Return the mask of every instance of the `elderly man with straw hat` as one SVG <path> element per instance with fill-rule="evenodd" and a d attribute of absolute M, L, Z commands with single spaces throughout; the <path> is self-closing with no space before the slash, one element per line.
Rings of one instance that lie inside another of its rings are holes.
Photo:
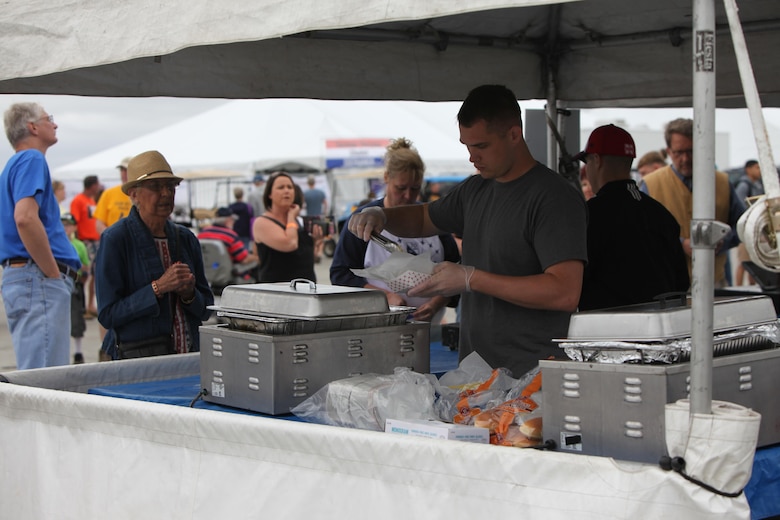
<path fill-rule="evenodd" d="M 104 231 L 96 262 L 96 279 L 98 299 L 98 320 L 108 330 L 101 349 L 114 359 L 199 351 L 198 328 L 211 312 L 207 308 L 215 300 L 206 280 L 199 242 L 191 231 L 170 221 L 176 188 L 182 179 L 174 175 L 166 159 L 157 151 L 147 151 L 136 156 L 129 162 L 127 178 L 121 189 L 131 198 L 132 206 L 129 215 Z"/>

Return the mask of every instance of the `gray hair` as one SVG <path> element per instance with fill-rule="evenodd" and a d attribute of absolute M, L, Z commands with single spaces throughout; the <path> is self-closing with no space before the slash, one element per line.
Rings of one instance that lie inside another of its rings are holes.
<path fill-rule="evenodd" d="M 6 136 L 14 149 L 19 142 L 30 135 L 27 123 L 36 121 L 43 117 L 45 112 L 42 106 L 37 103 L 28 102 L 26 103 L 16 103 L 10 106 L 6 111 L 4 115 L 4 121 Z"/>
<path fill-rule="evenodd" d="M 665 128 L 664 137 L 668 148 L 671 146 L 671 138 L 673 134 L 679 134 L 690 139 L 693 139 L 693 120 L 688 118 L 678 118 L 668 123 Z"/>

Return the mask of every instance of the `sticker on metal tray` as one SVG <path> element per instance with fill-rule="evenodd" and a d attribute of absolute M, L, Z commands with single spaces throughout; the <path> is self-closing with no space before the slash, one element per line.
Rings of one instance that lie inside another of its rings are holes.
<path fill-rule="evenodd" d="M 214 397 L 225 398 L 225 383 L 212 382 L 211 395 Z"/>

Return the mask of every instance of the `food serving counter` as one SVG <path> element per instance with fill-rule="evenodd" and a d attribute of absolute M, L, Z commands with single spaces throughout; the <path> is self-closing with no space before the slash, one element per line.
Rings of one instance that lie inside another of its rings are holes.
<path fill-rule="evenodd" d="M 104 518 L 121 519 L 154 518 L 195 519 L 268 517 L 362 519 L 369 515 L 373 518 L 468 518 L 484 516 L 597 519 L 610 518 L 751 518 L 745 495 L 733 499 L 713 495 L 654 465 L 615 461 L 609 458 L 415 438 L 208 410 L 84 394 L 91 387 L 198 376 L 198 354 L 164 358 L 133 360 L 1 374 L 19 384 L 0 384 L 0 504 L 8 518 Z"/>

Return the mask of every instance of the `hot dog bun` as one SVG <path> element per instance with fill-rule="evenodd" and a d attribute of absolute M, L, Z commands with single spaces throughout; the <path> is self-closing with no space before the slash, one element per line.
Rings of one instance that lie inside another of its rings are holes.
<path fill-rule="evenodd" d="M 520 432 L 524 435 L 529 438 L 538 440 L 542 439 L 542 417 L 536 417 L 525 420 L 520 427 Z"/>

